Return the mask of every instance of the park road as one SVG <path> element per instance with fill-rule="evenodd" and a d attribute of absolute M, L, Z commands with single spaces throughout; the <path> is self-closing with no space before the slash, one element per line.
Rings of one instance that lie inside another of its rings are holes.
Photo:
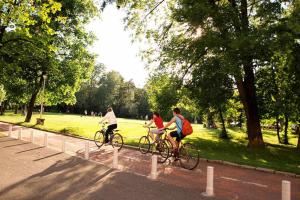
<path fill-rule="evenodd" d="M 103 199 L 108 200 L 151 200 L 155 199 L 174 200 L 191 199 L 203 200 L 208 199 L 201 196 L 201 191 L 175 186 L 171 184 L 167 184 L 157 181 L 152 181 L 146 177 L 127 172 L 113 170 L 106 166 L 62 153 L 30 143 L 3 136 L 0 139 L 0 178 L 0 199 L 5 200 L 65 200 L 69 199 L 84 200 L 99 200 Z M 214 200 L 218 198 L 208 198 Z"/>
<path fill-rule="evenodd" d="M 165 165 L 159 165 L 158 172 L 159 174 L 156 182 L 162 184 L 192 191 L 193 194 L 196 193 L 202 198 L 200 194 L 205 191 L 206 183 L 206 170 L 207 166 L 213 166 L 215 170 L 214 182 L 215 188 L 215 196 L 219 198 L 233 200 L 231 199 L 252 200 L 281 200 L 281 180 L 287 180 L 291 182 L 291 188 L 292 200 L 300 200 L 300 179 L 279 174 L 275 174 L 232 166 L 213 163 L 201 162 L 198 168 L 192 171 L 181 169 L 176 162 Z M 119 154 L 119 164 L 123 172 L 128 172 L 144 177 L 147 181 L 151 168 L 151 155 L 142 155 L 140 152 L 130 149 L 123 148 Z M 99 149 L 95 147 L 93 142 L 90 140 L 90 159 L 105 166 L 111 166 L 112 162 L 112 150 L 110 146 Z M 58 134 L 35 130 L 34 138 L 34 142 L 41 145 L 43 144 L 44 134 L 47 133 L 48 137 L 48 146 L 55 149 L 60 150 L 61 146 L 62 136 Z M 72 154 L 84 157 L 84 148 L 86 140 L 70 137 L 65 137 L 66 143 L 66 147 L 68 154 Z M 22 136 L 24 141 L 30 141 L 30 135 L 31 129 L 23 128 L 23 132 Z M 4 123 L 0 123 L 0 129 L 8 132 L 9 124 Z M 19 127 L 14 125 L 12 137 L 17 138 Z M 34 151 L 27 153 L 36 153 Z M 51 158 L 45 157 L 46 160 Z M 55 154 L 53 157 L 59 156 Z"/>

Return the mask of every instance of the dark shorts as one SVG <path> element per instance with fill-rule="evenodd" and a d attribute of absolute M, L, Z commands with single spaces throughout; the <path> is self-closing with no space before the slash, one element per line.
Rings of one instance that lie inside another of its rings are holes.
<path fill-rule="evenodd" d="M 184 138 L 186 137 L 181 133 L 180 136 L 177 131 L 173 131 L 171 132 L 170 133 L 171 138 L 172 137 L 176 137 L 176 141 L 179 142 Z"/>

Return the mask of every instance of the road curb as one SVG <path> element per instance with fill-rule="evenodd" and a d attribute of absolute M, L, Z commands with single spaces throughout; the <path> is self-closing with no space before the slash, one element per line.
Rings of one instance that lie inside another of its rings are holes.
<path fill-rule="evenodd" d="M 282 175 L 290 177 L 299 178 L 300 180 L 300 174 L 291 173 L 291 172 L 278 171 L 271 169 L 259 167 L 254 167 L 252 166 L 239 164 L 227 161 L 219 160 L 212 159 L 200 158 L 200 161 L 211 163 L 219 164 L 224 165 L 230 166 L 247 169 L 252 170 L 254 170 L 267 173 L 274 174 Z M 92 141 L 94 140 L 82 137 L 69 134 L 67 134 L 59 132 L 45 130 L 34 127 L 30 127 L 21 125 L 19 124 L 2 121 L 0 119 L 0 122 L 7 124 L 14 125 L 22 127 L 29 128 L 41 131 L 49 132 L 54 134 L 67 136 L 70 137 L 85 140 Z M 139 150 L 139 148 L 134 146 L 124 144 L 124 148 L 135 150 Z"/>

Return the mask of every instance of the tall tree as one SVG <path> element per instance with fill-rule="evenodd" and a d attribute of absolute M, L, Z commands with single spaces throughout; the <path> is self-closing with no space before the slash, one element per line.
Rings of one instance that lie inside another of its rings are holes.
<path fill-rule="evenodd" d="M 213 1 L 209 0 L 201 1 L 179 0 L 172 1 L 161 1 L 157 3 L 156 1 L 119 1 L 120 5 L 127 5 L 128 13 L 128 26 L 136 30 L 136 34 L 144 34 L 149 38 L 150 42 L 155 44 L 154 48 L 150 51 L 153 55 L 157 55 L 156 59 L 151 59 L 151 61 L 161 60 L 160 66 L 166 66 L 170 71 L 187 77 L 193 71 L 197 69 L 199 63 L 203 63 L 211 57 L 217 57 L 221 62 L 223 67 L 222 71 L 226 71 L 229 76 L 233 78 L 237 87 L 246 117 L 247 121 L 248 147 L 263 147 L 264 145 L 260 124 L 260 117 L 257 102 L 255 82 L 255 72 L 258 66 L 269 60 L 271 53 L 271 44 L 276 38 L 276 32 L 273 28 L 274 24 L 282 19 L 284 13 L 290 5 L 297 1 L 285 1 L 285 3 L 279 0 L 271 1 L 238 0 L 222 1 Z M 151 20 L 156 20 L 156 26 L 149 22 Z"/>
<path fill-rule="evenodd" d="M 59 102 L 63 102 L 71 104 L 76 102 L 75 93 L 79 88 L 82 81 L 87 78 L 92 69 L 94 62 L 94 56 L 87 51 L 87 46 L 91 44 L 94 37 L 88 33 L 84 31 L 84 24 L 96 14 L 96 8 L 91 0 L 78 1 L 76 0 L 56 2 L 52 0 L 45 4 L 38 2 L 33 5 L 36 9 L 29 9 L 28 17 L 35 16 L 35 12 L 40 12 L 39 18 L 35 18 L 36 21 L 26 28 L 27 32 L 23 33 L 15 32 L 7 32 L 4 36 L 4 43 L 10 40 L 10 45 L 2 45 L 0 54 L 3 58 L 1 63 L 1 67 L 4 75 L 1 82 L 5 79 L 20 79 L 23 90 L 21 94 L 30 96 L 28 100 L 28 111 L 25 121 L 27 122 L 31 120 L 33 108 L 44 81 L 44 75 L 47 75 L 46 99 L 49 104 L 55 104 Z M 16 35 L 21 35 L 22 39 L 14 39 Z M 13 71 L 17 73 L 10 74 L 9 71 Z M 16 25 L 16 30 L 21 29 Z M 13 94 L 14 90 L 9 92 Z M 14 71 L 14 68 L 19 70 Z"/>

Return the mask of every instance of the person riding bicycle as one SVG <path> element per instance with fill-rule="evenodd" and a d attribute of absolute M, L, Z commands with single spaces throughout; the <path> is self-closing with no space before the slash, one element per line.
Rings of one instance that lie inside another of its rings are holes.
<path fill-rule="evenodd" d="M 174 117 L 162 128 L 164 129 L 168 128 L 171 124 L 175 123 L 176 125 L 177 130 L 175 131 L 170 132 L 167 136 L 168 140 L 172 143 L 174 153 L 178 153 L 179 144 L 181 141 L 185 136 L 182 132 L 183 125 L 183 121 L 184 117 L 180 114 L 180 109 L 178 108 L 174 108 L 173 111 L 173 115 Z M 176 140 L 172 139 L 175 138 L 176 138 Z"/>
<path fill-rule="evenodd" d="M 157 129 L 154 129 L 150 131 L 150 136 L 153 141 L 153 144 L 163 132 L 163 130 L 160 130 L 164 127 L 163 122 L 163 120 L 161 116 L 160 116 L 158 112 L 153 112 L 153 117 L 148 124 L 144 125 L 144 127 L 149 128 L 150 128 L 150 127 L 153 123 L 154 122 L 156 126 Z M 154 138 L 154 134 L 156 135 Z"/>
<path fill-rule="evenodd" d="M 105 115 L 99 123 L 101 124 L 102 123 L 106 120 L 108 121 L 108 125 L 109 124 L 105 133 L 105 143 L 108 143 L 109 142 L 108 135 L 113 133 L 113 130 L 117 128 L 117 120 L 114 112 L 112 108 L 113 107 L 108 107 L 106 115 Z"/>

